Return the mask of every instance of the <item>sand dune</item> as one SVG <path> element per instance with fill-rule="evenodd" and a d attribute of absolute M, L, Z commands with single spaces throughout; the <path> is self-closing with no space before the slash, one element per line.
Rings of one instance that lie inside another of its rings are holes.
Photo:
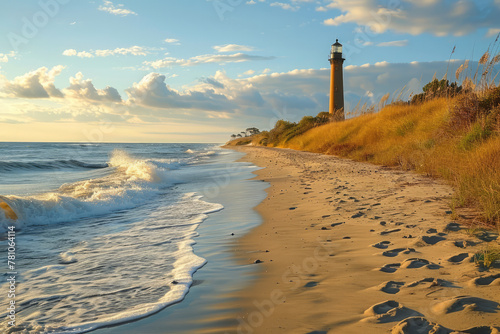
<path fill-rule="evenodd" d="M 242 293 L 245 312 L 239 315 L 239 333 L 450 333 L 496 333 L 500 323 L 499 294 L 500 269 L 496 268 L 484 272 L 471 261 L 473 254 L 484 247 L 485 241 L 467 235 L 460 222 L 453 221 L 449 207 L 451 189 L 441 182 L 416 174 L 317 154 L 281 149 L 243 147 L 238 149 L 248 154 L 244 159 L 265 168 L 257 172 L 257 178 L 271 183 L 267 197 L 256 209 L 263 217 L 264 223 L 238 242 L 235 253 L 242 263 L 261 266 L 261 272 L 254 284 Z M 490 240 L 498 236 L 489 234 Z"/>

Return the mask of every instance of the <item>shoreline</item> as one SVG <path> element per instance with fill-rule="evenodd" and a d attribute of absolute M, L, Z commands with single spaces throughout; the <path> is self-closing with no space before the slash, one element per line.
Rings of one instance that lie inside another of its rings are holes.
<path fill-rule="evenodd" d="M 264 168 L 255 172 L 257 180 L 269 182 L 272 186 L 265 190 L 269 196 L 256 207 L 264 222 L 239 239 L 234 254 L 241 263 L 251 264 L 261 261 L 260 275 L 250 287 L 241 292 L 245 311 L 239 314 L 237 333 L 387 333 L 408 333 L 419 330 L 427 334 L 432 327 L 441 328 L 444 334 L 486 325 L 484 333 L 496 333 L 494 327 L 500 327 L 498 286 L 500 286 L 500 271 L 497 267 L 484 272 L 472 262 L 474 253 L 484 248 L 485 243 L 467 234 L 463 228 L 451 219 L 448 203 L 452 189 L 440 181 L 416 174 L 314 153 L 262 147 L 227 147 L 247 154 L 239 161 L 247 161 Z"/>
<path fill-rule="evenodd" d="M 203 195 L 202 201 L 224 205 L 224 209 L 210 214 L 196 229 L 197 235 L 194 239 L 195 243 L 192 247 L 195 255 L 203 258 L 208 262 L 193 274 L 193 283 L 182 300 L 163 309 L 152 315 L 114 326 L 100 328 L 90 333 L 107 334 L 166 333 L 186 334 L 199 333 L 232 333 L 237 324 L 234 314 L 241 303 L 235 302 L 235 294 L 246 287 L 254 277 L 257 267 L 241 266 L 234 260 L 232 250 L 238 237 L 246 233 L 261 222 L 261 218 L 252 208 L 262 201 L 265 195 L 263 182 L 247 182 L 254 176 L 251 172 L 257 168 L 249 163 L 240 163 L 236 162 L 243 154 L 236 152 L 229 152 L 232 154 L 220 155 L 215 163 L 218 167 L 211 170 L 209 186 L 202 188 L 197 184 L 181 184 L 175 185 L 182 194 L 195 192 L 199 195 Z M 234 219 L 243 214 L 246 219 Z"/>

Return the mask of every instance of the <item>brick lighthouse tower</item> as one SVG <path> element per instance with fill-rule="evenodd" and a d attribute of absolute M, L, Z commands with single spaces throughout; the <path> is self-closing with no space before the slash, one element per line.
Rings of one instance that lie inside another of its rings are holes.
<path fill-rule="evenodd" d="M 345 60 L 342 56 L 342 44 L 339 43 L 337 39 L 335 44 L 332 45 L 330 55 L 331 72 L 330 95 L 329 113 L 335 115 L 335 120 L 345 120 L 344 107 L 344 101 L 343 78 L 343 63 Z"/>

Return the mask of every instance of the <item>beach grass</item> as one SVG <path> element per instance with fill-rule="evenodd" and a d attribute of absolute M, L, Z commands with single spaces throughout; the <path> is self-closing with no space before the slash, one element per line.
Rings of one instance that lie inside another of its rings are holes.
<path fill-rule="evenodd" d="M 474 261 L 478 266 L 482 266 L 486 268 L 490 268 L 496 264 L 498 262 L 500 262 L 500 248 L 488 245 L 474 255 Z"/>

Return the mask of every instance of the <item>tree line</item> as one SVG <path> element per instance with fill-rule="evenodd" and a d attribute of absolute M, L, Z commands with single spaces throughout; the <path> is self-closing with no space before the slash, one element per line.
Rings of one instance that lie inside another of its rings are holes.
<path fill-rule="evenodd" d="M 257 128 L 253 127 L 249 128 L 245 129 L 247 130 L 241 132 L 237 134 L 232 134 L 231 137 L 233 139 L 238 138 L 247 137 L 261 133 L 259 132 L 261 131 Z"/>

